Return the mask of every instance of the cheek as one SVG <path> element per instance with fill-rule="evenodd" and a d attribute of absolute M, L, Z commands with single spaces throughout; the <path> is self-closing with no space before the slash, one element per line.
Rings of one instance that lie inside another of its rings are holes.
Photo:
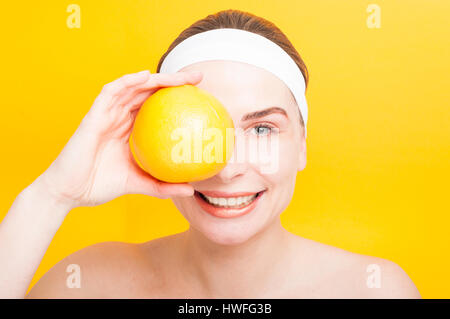
<path fill-rule="evenodd" d="M 281 213 L 287 206 L 291 200 L 294 192 L 298 166 L 298 160 L 299 152 L 293 137 L 287 135 L 285 136 L 279 136 L 278 147 L 277 152 L 271 152 L 270 163 L 264 165 L 258 164 L 253 166 L 253 168 L 266 183 L 269 191 L 267 198 L 269 204 L 275 213 Z"/>
<path fill-rule="evenodd" d="M 290 177 L 295 177 L 298 169 L 299 147 L 297 141 L 293 138 L 292 134 L 286 134 L 284 135 L 278 135 L 267 140 L 256 142 L 257 146 L 250 150 L 250 153 L 256 154 L 252 157 L 256 160 L 250 160 L 250 163 L 253 168 L 268 179 L 277 182 L 282 181 Z"/>
<path fill-rule="evenodd" d="M 279 142 L 280 147 L 279 152 L 280 164 L 280 168 L 284 173 L 296 175 L 298 168 L 298 160 L 300 152 L 300 144 L 293 136 L 289 136 L 285 138 L 280 138 L 280 144 Z"/>

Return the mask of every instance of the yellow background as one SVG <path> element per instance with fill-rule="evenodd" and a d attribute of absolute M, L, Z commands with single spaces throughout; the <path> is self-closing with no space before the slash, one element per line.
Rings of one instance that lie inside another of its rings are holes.
<path fill-rule="evenodd" d="M 347 1 L 324 0 L 292 1 L 258 0 L 194 1 L 174 0 L 117 1 L 59 0 L 52 1 L 9 2 L 2 4 L 0 24 L 2 46 L 1 107 L 0 126 L 2 153 L 1 160 L 0 219 L 5 215 L 17 194 L 34 180 L 56 157 L 78 125 L 104 84 L 124 74 L 146 69 L 155 72 L 158 59 L 181 31 L 197 20 L 220 10 L 233 8 L 248 11 L 271 20 L 283 30 L 302 56 L 310 72 L 310 84 L 307 94 L 310 109 L 308 125 L 308 165 L 299 175 L 294 199 L 281 219 L 287 229 L 302 236 L 359 253 L 387 258 L 399 264 L 410 275 L 424 298 L 450 298 L 449 212 L 448 190 L 450 153 L 449 111 L 450 37 L 448 18 L 450 2 L 445 0 Z M 108 241 L 140 242 L 186 230 L 189 225 L 169 200 L 161 200 L 140 195 L 128 195 L 97 207 L 76 209 L 71 212 L 56 235 L 35 276 L 33 283 L 58 261 L 75 251 L 97 242 Z M 79 4 L 81 9 L 81 29 L 68 29 L 66 8 L 71 3 Z M 381 7 L 381 29 L 368 29 L 366 8 L 372 2 Z"/>

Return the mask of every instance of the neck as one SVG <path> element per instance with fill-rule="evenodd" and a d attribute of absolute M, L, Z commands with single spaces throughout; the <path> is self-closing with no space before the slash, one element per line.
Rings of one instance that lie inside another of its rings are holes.
<path fill-rule="evenodd" d="M 195 279 L 194 285 L 205 294 L 214 298 L 252 298 L 267 295 L 270 289 L 282 285 L 285 278 L 284 268 L 286 263 L 289 245 L 292 234 L 283 228 L 279 218 L 265 229 L 241 244 L 231 245 L 224 245 L 213 242 L 207 238 L 201 233 L 191 227 L 188 231 L 184 232 L 182 238 L 182 249 L 183 267 L 189 277 Z"/>

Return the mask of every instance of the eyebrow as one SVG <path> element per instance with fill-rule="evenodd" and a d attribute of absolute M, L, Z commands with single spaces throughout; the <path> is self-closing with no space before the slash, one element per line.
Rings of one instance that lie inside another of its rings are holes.
<path fill-rule="evenodd" d="M 245 114 L 242 118 L 241 121 L 246 121 L 255 119 L 263 117 L 273 113 L 278 113 L 283 115 L 286 117 L 288 117 L 286 112 L 283 108 L 277 107 L 271 107 L 258 111 L 254 112 Z"/>

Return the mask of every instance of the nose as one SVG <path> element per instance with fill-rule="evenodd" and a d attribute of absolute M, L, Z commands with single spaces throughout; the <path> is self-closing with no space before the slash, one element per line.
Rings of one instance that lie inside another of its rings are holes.
<path fill-rule="evenodd" d="M 229 161 L 223 169 L 217 174 L 215 176 L 216 179 L 223 183 L 229 183 L 240 177 L 244 175 L 248 168 L 248 164 L 246 163 L 240 163 L 237 161 Z"/>

